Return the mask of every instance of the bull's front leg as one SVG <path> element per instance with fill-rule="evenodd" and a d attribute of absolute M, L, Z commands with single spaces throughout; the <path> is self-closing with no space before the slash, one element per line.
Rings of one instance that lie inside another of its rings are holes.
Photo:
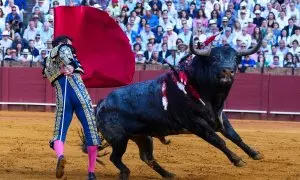
<path fill-rule="evenodd" d="M 263 159 L 263 155 L 259 152 L 254 150 L 254 149 L 250 147 L 246 144 L 245 144 L 241 138 L 233 128 L 224 112 L 222 112 L 223 127 L 221 131 L 221 132 L 224 136 L 230 140 L 238 146 L 253 159 L 256 160 L 258 160 Z"/>
<path fill-rule="evenodd" d="M 200 118 L 196 118 L 195 121 L 188 122 L 186 125 L 187 125 L 187 129 L 194 134 L 200 137 L 209 143 L 222 151 L 235 166 L 240 167 L 244 166 L 245 164 L 243 160 L 238 156 L 230 150 L 228 148 L 226 145 L 225 141 L 218 136 L 215 131 L 211 128 L 206 121 Z"/>

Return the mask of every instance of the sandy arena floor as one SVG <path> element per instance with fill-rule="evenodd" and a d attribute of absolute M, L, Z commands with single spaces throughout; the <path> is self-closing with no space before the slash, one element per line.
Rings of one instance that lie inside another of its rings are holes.
<path fill-rule="evenodd" d="M 226 141 L 229 147 L 235 152 L 243 158 L 247 165 L 241 168 L 234 167 L 225 156 L 224 154 L 199 138 L 193 135 L 184 135 L 167 137 L 173 141 L 170 145 L 163 145 L 157 140 L 155 140 L 155 156 L 159 163 L 168 170 L 176 174 L 178 179 L 190 179 L 205 180 L 226 179 L 230 180 L 235 179 L 243 180 L 247 179 L 251 180 L 256 179 L 285 179 L 289 180 L 300 179 L 300 123 L 290 122 L 244 121 L 232 121 L 233 125 L 244 140 L 247 143 L 257 149 L 264 154 L 265 159 L 260 161 L 255 161 L 251 159 L 236 146 L 230 142 Z M 55 170 L 56 162 L 55 153 L 49 148 L 48 143 L 52 136 L 53 120 L 53 113 L 11 112 L 0 112 L 0 179 L 55 179 Z M 87 155 L 81 152 L 79 145 L 79 138 L 77 134 L 77 128 L 81 126 L 78 121 L 74 119 L 70 127 L 65 152 L 68 163 L 66 169 L 67 179 L 86 179 Z M 146 165 L 139 159 L 137 146 L 130 142 L 123 160 L 131 170 L 131 179 L 160 179 L 162 178 Z M 109 160 L 109 155 L 102 158 L 106 165 L 102 166 L 98 164 L 96 168 L 96 174 L 99 179 L 115 179 L 118 172 Z M 107 151 L 112 151 L 108 147 Z"/>

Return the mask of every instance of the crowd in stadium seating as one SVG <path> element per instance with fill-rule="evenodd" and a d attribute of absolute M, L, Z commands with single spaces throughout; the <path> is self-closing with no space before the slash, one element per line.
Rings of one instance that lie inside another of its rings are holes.
<path fill-rule="evenodd" d="M 202 48 L 208 37 L 215 36 L 214 40 L 206 46 L 214 47 L 228 45 L 238 50 L 251 47 L 256 44 L 260 34 L 264 37 L 261 48 L 257 53 L 242 58 L 239 68 L 254 67 L 300 67 L 300 46 L 300 0 L 177 0 L 113 0 L 109 1 L 101 0 L 83 0 L 87 4 L 105 11 L 115 19 L 128 37 L 136 57 L 136 63 L 162 64 L 166 61 L 176 66 L 181 58 L 188 53 L 188 46 L 192 33 L 196 41 Z M 0 1 L 0 17 L 1 49 L 4 53 L 0 56 L 1 60 L 32 61 L 41 61 L 51 49 L 51 40 L 53 36 L 53 8 L 62 5 L 75 6 L 81 4 L 81 0 L 36 0 L 36 5 L 28 11 L 26 0 L 8 0 Z"/>

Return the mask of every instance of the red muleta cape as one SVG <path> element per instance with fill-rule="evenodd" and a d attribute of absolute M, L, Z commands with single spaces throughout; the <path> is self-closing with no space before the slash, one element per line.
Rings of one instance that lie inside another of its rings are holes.
<path fill-rule="evenodd" d="M 130 45 L 129 40 L 118 24 L 105 12 L 92 7 L 84 6 L 68 7 L 70 6 L 60 6 L 54 9 L 54 23 L 55 21 L 54 37 L 61 35 L 69 35 L 73 40 L 73 46 L 75 47 L 77 56 L 84 69 L 85 73 L 83 76 L 83 80 L 87 88 L 96 88 L 115 87 L 129 84 L 132 80 L 135 70 L 135 58 Z"/>

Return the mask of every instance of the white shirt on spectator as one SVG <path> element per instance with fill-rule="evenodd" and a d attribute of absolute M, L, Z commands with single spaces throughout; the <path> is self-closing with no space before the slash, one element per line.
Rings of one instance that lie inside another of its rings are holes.
<path fill-rule="evenodd" d="M 4 18 L 0 18 L 0 27 L 2 33 L 5 29 L 5 22 L 6 16 L 2 17 Z"/>
<path fill-rule="evenodd" d="M 178 38 L 182 39 L 184 44 L 189 44 L 189 43 L 192 33 L 193 32 L 189 31 L 188 34 L 186 34 L 183 32 L 178 35 Z"/>
<path fill-rule="evenodd" d="M 7 5 L 9 6 L 6 6 L 3 10 L 3 11 L 6 15 L 10 13 L 11 13 L 11 6 Z M 16 11 L 18 15 L 19 14 L 20 16 L 20 11 L 18 6 L 16 5 L 12 5 L 16 7 Z M 4 0 L 3 2 L 5 2 Z"/>
<path fill-rule="evenodd" d="M 164 20 L 160 18 L 159 21 L 159 25 L 162 26 L 162 27 L 165 31 L 167 25 L 170 24 L 174 27 L 176 25 L 176 21 L 174 20 L 175 21 L 171 20 L 174 19 L 169 17 L 168 18 L 167 22 L 163 21 Z"/>
<path fill-rule="evenodd" d="M 290 46 L 292 46 L 293 41 L 296 40 L 298 41 L 298 44 L 300 44 L 300 33 L 299 35 L 295 34 L 293 34 L 290 39 Z"/>
<path fill-rule="evenodd" d="M 11 47 L 12 43 L 12 40 L 8 39 L 6 40 L 2 39 L 1 41 L 0 39 L 0 43 L 1 51 L 4 46 L 4 52 L 6 52 L 6 49 Z"/>
<path fill-rule="evenodd" d="M 43 28 L 39 30 L 38 33 L 39 35 L 40 33 L 41 40 L 44 44 L 48 41 L 47 40 L 51 39 L 51 37 L 52 37 L 54 32 L 53 28 L 49 28 L 46 32 L 44 29 L 45 28 Z"/>
<path fill-rule="evenodd" d="M 271 11 L 270 11 L 267 9 L 264 11 L 263 12 L 261 16 L 267 19 L 267 18 L 269 14 L 269 12 L 271 12 L 274 14 L 276 19 L 278 18 L 278 11 L 276 9 L 272 8 Z"/>
<path fill-rule="evenodd" d="M 168 44 L 167 42 L 168 48 L 170 48 L 176 46 L 176 41 L 178 37 L 176 33 L 174 32 L 173 31 L 171 35 L 170 36 L 167 32 L 163 35 L 167 35 L 168 37 Z"/>
<path fill-rule="evenodd" d="M 177 29 L 181 29 L 183 27 L 182 24 L 182 20 L 178 18 L 176 22 L 176 27 Z M 193 23 L 192 18 L 189 17 L 187 21 L 186 20 L 187 23 L 187 25 L 191 30 L 192 26 L 192 21 Z"/>
<path fill-rule="evenodd" d="M 147 43 L 148 42 L 148 38 L 151 36 L 154 36 L 154 33 L 151 31 L 147 32 L 143 30 L 140 32 L 140 34 L 144 43 Z"/>
<path fill-rule="evenodd" d="M 300 47 L 298 46 L 294 51 L 293 47 L 289 49 L 289 53 L 290 52 L 294 55 L 299 55 L 300 53 Z"/>
<path fill-rule="evenodd" d="M 37 29 L 36 28 L 32 29 L 29 28 L 25 29 L 24 33 L 23 38 L 29 41 L 31 39 L 33 39 L 34 40 L 37 33 Z"/>
<path fill-rule="evenodd" d="M 295 8 L 294 11 L 288 10 L 287 11 L 287 17 L 297 16 L 296 17 L 296 19 L 299 20 L 299 18 L 300 18 L 298 9 Z"/>
<path fill-rule="evenodd" d="M 125 3 L 127 6 L 130 12 L 132 12 L 136 5 L 136 0 L 132 0 L 132 2 L 128 1 L 125 2 Z"/>
<path fill-rule="evenodd" d="M 180 56 L 176 53 L 175 57 L 174 57 L 171 55 L 168 56 L 165 60 L 165 61 L 174 66 L 177 66 L 180 61 Z"/>
<path fill-rule="evenodd" d="M 277 42 L 281 41 L 279 40 L 284 40 L 286 45 L 289 45 L 291 41 L 290 40 L 291 37 L 290 36 L 284 37 L 283 38 L 280 36 L 279 35 Z"/>
<path fill-rule="evenodd" d="M 269 1 L 271 0 L 257 0 L 256 3 L 262 5 L 260 6 L 266 8 L 267 7 L 267 3 L 271 2 Z"/>
<path fill-rule="evenodd" d="M 46 48 L 45 44 L 40 40 L 37 42 L 36 40 L 35 43 L 34 47 L 38 49 L 40 53 L 41 51 L 41 50 Z"/>
<path fill-rule="evenodd" d="M 276 18 L 276 21 L 279 25 L 279 29 L 283 29 L 284 27 L 288 25 L 288 19 L 289 19 L 286 15 L 282 20 L 280 17 Z"/>

